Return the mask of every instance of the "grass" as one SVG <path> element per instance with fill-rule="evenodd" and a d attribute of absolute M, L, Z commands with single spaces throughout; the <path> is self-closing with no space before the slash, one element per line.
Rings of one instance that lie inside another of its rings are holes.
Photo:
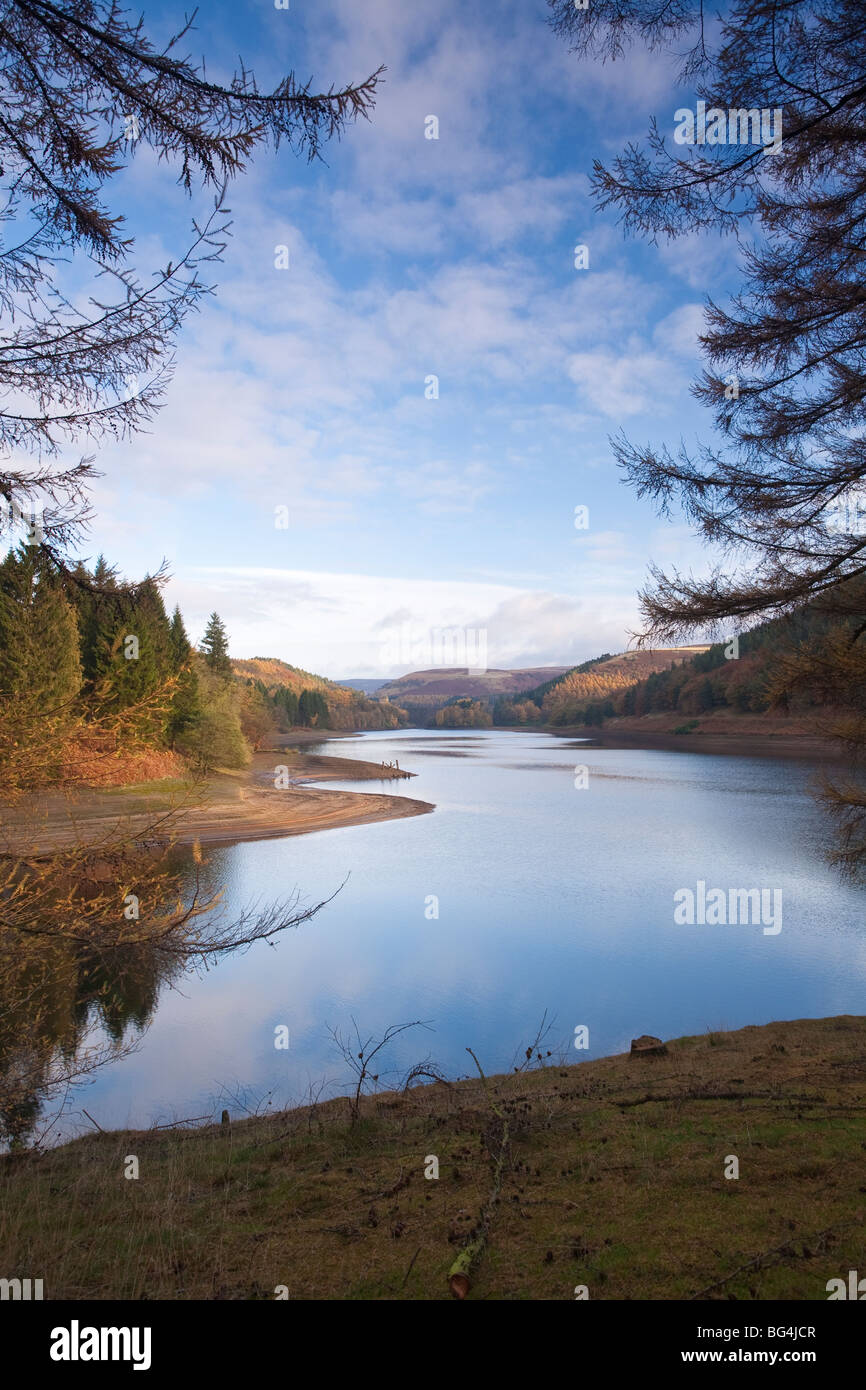
<path fill-rule="evenodd" d="M 5 1277 L 43 1277 L 47 1299 L 272 1299 L 283 1284 L 292 1299 L 383 1300 L 450 1298 L 446 1275 L 461 1246 L 469 1241 L 490 1190 L 500 1128 L 492 1104 L 507 1116 L 511 1138 L 500 1198 L 469 1295 L 470 1299 L 574 1299 L 575 1285 L 586 1284 L 592 1299 L 718 1298 L 824 1300 L 827 1281 L 863 1266 L 866 1199 L 866 1019 L 848 1016 L 768 1025 L 674 1040 L 663 1057 L 618 1057 L 491 1078 L 489 1096 L 478 1079 L 365 1097 L 353 1128 L 345 1098 L 243 1122 L 195 1130 L 93 1134 L 46 1153 L 0 1158 L 0 1239 Z M 439 1180 L 423 1177 L 429 1155 L 439 1157 Z M 128 1155 L 139 1158 L 139 1179 L 123 1177 Z M 739 1179 L 723 1176 L 729 1154 L 739 1159 Z"/>

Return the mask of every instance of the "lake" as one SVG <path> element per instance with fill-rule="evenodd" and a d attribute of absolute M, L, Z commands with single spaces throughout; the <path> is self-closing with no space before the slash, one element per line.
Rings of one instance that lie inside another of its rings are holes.
<path fill-rule="evenodd" d="M 626 1050 L 632 1038 L 647 1032 L 664 1038 L 778 1020 L 863 1012 L 866 941 L 863 893 L 843 882 L 825 859 L 831 826 L 809 792 L 814 770 L 800 762 L 656 751 L 601 749 L 537 732 L 405 730 L 354 736 L 311 750 L 390 761 L 419 774 L 409 783 L 332 783 L 350 790 L 390 790 L 437 803 L 433 814 L 208 851 L 204 878 L 210 888 L 225 884 L 227 911 L 286 897 L 297 888 L 307 902 L 320 901 L 348 879 L 335 901 L 298 928 L 163 988 L 137 1052 L 104 1069 L 74 1099 L 62 1133 L 80 1132 L 82 1104 L 103 1127 L 143 1127 L 180 1118 L 302 1101 L 324 1081 L 323 1097 L 349 1090 L 351 1075 L 328 1029 L 379 1037 L 391 1025 L 425 1019 L 430 1028 L 404 1032 L 381 1058 L 380 1083 L 396 1084 L 410 1066 L 429 1057 L 451 1078 L 474 1071 L 469 1046 L 488 1073 L 511 1068 L 546 1017 L 554 1023 L 546 1047 L 578 1061 Z M 674 893 L 703 881 L 707 888 L 781 889 L 781 931 L 767 933 L 759 920 L 733 925 L 679 925 L 674 920 Z M 588 1050 L 571 1046 L 578 1026 L 589 1028 Z M 275 1048 L 275 1028 L 288 1027 L 289 1049 Z"/>

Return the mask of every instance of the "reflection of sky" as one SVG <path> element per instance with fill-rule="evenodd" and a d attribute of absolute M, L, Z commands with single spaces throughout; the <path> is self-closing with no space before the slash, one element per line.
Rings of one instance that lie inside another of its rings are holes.
<path fill-rule="evenodd" d="M 273 1089 L 275 1105 L 303 1099 L 310 1081 L 329 1077 L 333 1093 L 346 1083 L 346 1069 L 329 1040 L 328 1027 L 349 1028 L 354 1015 L 364 1036 L 413 1019 L 429 1020 L 435 1031 L 404 1034 L 382 1068 L 404 1069 L 429 1054 L 451 1075 L 465 1074 L 471 1045 L 488 1071 L 504 1070 L 532 1037 L 545 1010 L 557 1019 L 552 1036 L 567 1043 L 578 1023 L 589 1025 L 591 1051 L 570 1054 L 575 1061 L 626 1049 L 631 1037 L 647 1032 L 666 1037 L 788 1018 L 861 1012 L 866 954 L 862 893 L 841 884 L 821 856 L 827 824 L 809 794 L 810 769 L 796 763 L 655 751 L 584 749 L 538 734 L 404 732 L 341 740 L 339 754 L 398 761 L 419 775 L 398 790 L 438 804 L 432 815 L 214 851 L 207 868 L 214 885 L 226 883 L 227 909 L 289 896 L 297 886 L 309 903 L 324 898 L 351 874 L 338 899 L 309 922 L 165 993 L 140 1052 L 99 1077 L 83 1101 L 102 1125 L 140 1124 L 222 1108 L 219 1087 L 246 1087 L 258 1097 Z M 673 923 L 673 893 L 704 879 L 708 887 L 781 887 L 785 919 L 780 936 L 764 937 L 760 925 L 681 927 Z M 274 1027 L 290 1029 L 290 1051 L 274 1050 Z M 589 767 L 589 787 L 575 790 L 574 765 Z M 425 918 L 425 901 L 436 894 L 439 920 Z M 448 747 L 471 757 L 437 757 Z"/>

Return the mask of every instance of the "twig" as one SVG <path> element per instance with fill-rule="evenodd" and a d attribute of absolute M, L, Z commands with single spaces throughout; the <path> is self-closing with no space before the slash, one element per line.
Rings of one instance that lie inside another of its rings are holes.
<path fill-rule="evenodd" d="M 418 1256 L 421 1250 L 420 1246 L 413 1256 L 405 1275 L 401 1285 L 401 1289 L 405 1287 Z"/>
<path fill-rule="evenodd" d="M 452 1294 L 456 1299 L 463 1300 L 471 1289 L 470 1274 L 481 1258 L 487 1246 L 490 1225 L 500 1196 L 502 1177 L 509 1145 L 509 1123 L 493 1099 L 486 1077 L 474 1052 L 467 1046 L 466 1051 L 472 1056 L 480 1075 L 488 1102 L 501 1123 L 499 1154 L 494 1154 L 491 1147 L 491 1157 L 494 1161 L 493 1184 L 481 1210 L 475 1237 L 463 1247 L 448 1271 L 449 1286 Z"/>
<path fill-rule="evenodd" d="M 789 1240 L 760 1254 L 736 1269 L 729 1275 L 692 1295 L 689 1301 L 693 1301 L 729 1282 L 741 1273 L 751 1268 L 772 1255 L 781 1253 L 789 1249 L 793 1244 L 793 1240 Z M 853 1220 L 834 1227 L 829 1227 L 808 1239 L 816 1243 L 823 1237 L 832 1231 L 845 1229 L 855 1224 Z"/>
<path fill-rule="evenodd" d="M 197 1117 L 191 1117 L 187 1119 L 151 1126 L 154 1131 L 174 1128 L 181 1125 L 200 1121 L 213 1118 L 211 1115 L 204 1115 Z"/>
<path fill-rule="evenodd" d="M 104 1134 L 107 1133 L 89 1113 L 82 1107 L 83 1114 L 92 1122 L 99 1131 L 99 1132 Z"/>

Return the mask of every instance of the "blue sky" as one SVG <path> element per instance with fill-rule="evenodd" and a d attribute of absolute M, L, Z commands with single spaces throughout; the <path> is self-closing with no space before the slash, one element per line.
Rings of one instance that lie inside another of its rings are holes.
<path fill-rule="evenodd" d="M 230 195 L 235 231 L 219 273 L 219 294 L 185 325 L 166 405 L 146 435 L 99 450 L 91 555 L 101 550 L 132 577 L 169 560 L 168 603 L 180 602 L 194 639 L 214 607 L 224 616 L 235 656 L 272 655 L 333 677 L 395 675 L 414 663 L 393 661 L 393 633 L 448 627 L 485 629 L 490 666 L 564 664 L 625 647 L 638 619 L 635 595 L 650 560 L 702 571 L 708 559 L 681 521 L 663 522 L 621 482 L 607 440 L 621 427 L 639 443 L 709 440 L 712 422 L 688 392 L 701 364 L 696 340 L 705 296 L 723 297 L 734 282 L 735 246 L 695 236 L 658 248 L 624 238 L 614 214 L 597 214 L 587 188 L 593 157 L 609 159 L 629 140 L 642 138 L 652 115 L 673 132 L 673 112 L 693 95 L 676 87 L 668 60 L 639 51 L 608 67 L 577 61 L 547 26 L 545 0 L 431 0 L 296 0 L 280 11 L 268 0 L 208 4 L 186 49 L 207 55 L 209 76 L 227 77 L 241 52 L 265 88 L 291 68 L 320 88 L 365 77 L 383 62 L 388 69 L 371 122 L 360 122 L 314 166 L 263 151 Z M 117 190 L 144 269 L 162 264 L 184 245 L 190 218 L 207 210 L 209 194 L 185 200 L 171 173 L 140 145 Z M 144 3 L 145 20 L 161 35 L 179 10 Z M 589 247 L 589 268 L 574 269 L 574 247 Z M 573 527 L 577 505 L 589 507 L 589 529 Z M 439 118 L 439 140 L 424 138 L 428 115 Z M 289 269 L 275 268 L 276 247 L 289 247 Z M 424 398 L 429 375 L 439 377 L 439 399 Z M 288 527 L 275 525 L 278 507 L 288 507 Z"/>

